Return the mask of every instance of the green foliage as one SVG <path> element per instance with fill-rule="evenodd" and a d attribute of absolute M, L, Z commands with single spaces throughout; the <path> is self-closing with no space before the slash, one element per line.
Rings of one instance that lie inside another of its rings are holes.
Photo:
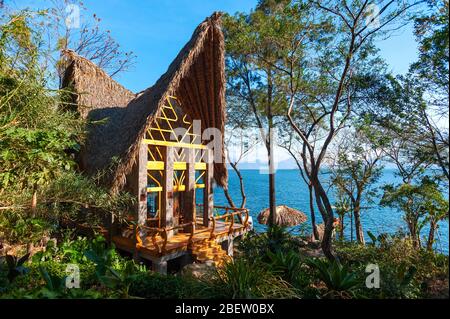
<path fill-rule="evenodd" d="M 381 235 L 376 240 L 376 245 L 361 246 L 354 243 L 345 242 L 337 243 L 336 250 L 341 261 L 346 263 L 356 273 L 365 275 L 365 267 L 369 264 L 374 264 L 378 265 L 380 272 L 380 289 L 368 289 L 364 287 L 360 287 L 355 291 L 360 295 L 372 298 L 421 298 L 426 296 L 425 289 L 429 281 L 438 278 L 444 278 L 448 277 L 448 256 L 441 255 L 430 251 L 418 250 L 413 247 L 411 240 L 407 239 L 400 235 L 391 236 L 387 235 Z"/>
<path fill-rule="evenodd" d="M 250 232 L 245 235 L 245 239 L 239 242 L 238 250 L 245 258 L 252 260 L 261 259 L 267 261 L 269 252 L 275 253 L 278 252 L 287 252 L 299 248 L 293 239 L 294 237 L 283 227 L 276 225 L 273 226 L 269 227 L 267 233 L 262 233 Z"/>
<path fill-rule="evenodd" d="M 4 256 L 5 261 L 4 264 L 6 264 L 7 268 L 7 275 L 6 277 L 10 283 L 13 282 L 16 277 L 26 274 L 28 270 L 24 265 L 24 264 L 28 259 L 30 255 L 29 253 L 28 253 L 23 256 L 19 258 L 15 256 L 9 255 Z M 0 265 L 1 269 L 5 267 L 2 262 Z"/>
<path fill-rule="evenodd" d="M 277 251 L 274 253 L 268 251 L 267 254 L 269 258 L 268 265 L 271 272 L 278 276 L 290 283 L 295 283 L 299 281 L 301 275 L 303 262 L 300 254 L 294 251 L 289 251 L 285 253 L 281 251 Z"/>
<path fill-rule="evenodd" d="M 93 240 L 88 250 L 84 253 L 86 257 L 96 265 L 96 273 L 99 278 L 105 276 L 107 269 L 112 266 L 114 262 L 117 257 L 117 253 L 113 247 L 108 247 L 106 241 L 103 237 L 98 237 Z"/>
<path fill-rule="evenodd" d="M 101 297 L 130 298 L 128 291 L 136 275 L 146 272 L 145 266 L 137 265 L 132 261 L 122 258 L 113 247 L 108 247 L 104 238 L 100 236 L 91 240 L 81 237 L 75 239 L 65 238 L 59 245 L 55 245 L 54 241 L 49 241 L 45 250 L 35 254 L 26 265 L 29 270 L 12 282 L 5 281 L 5 288 L 0 291 L 1 297 L 12 298 L 97 298 Z M 80 288 L 66 288 L 67 266 L 74 263 L 80 269 Z M 0 264 L 0 283 L 8 278 L 10 271 L 21 270 L 25 261 L 24 256 L 21 260 L 15 259 L 17 263 L 12 263 L 9 272 L 6 265 Z"/>
<path fill-rule="evenodd" d="M 384 193 L 380 204 L 386 206 L 396 208 L 404 213 L 405 222 L 407 222 L 411 238 L 418 244 L 420 241 L 420 231 L 427 223 L 431 222 L 436 223 L 441 220 L 448 218 L 449 204 L 443 195 L 437 184 L 429 178 L 426 177 L 422 179 L 421 183 L 417 185 L 406 183 L 397 186 L 389 185 L 384 185 Z"/>
<path fill-rule="evenodd" d="M 415 33 L 419 46 L 419 60 L 411 66 L 412 71 L 418 74 L 425 84 L 430 86 L 430 89 L 437 90 L 437 93 L 443 97 L 447 96 L 446 100 L 448 105 L 448 87 L 449 81 L 448 77 L 449 71 L 449 2 L 446 0 L 428 0 L 429 11 L 415 17 Z"/>
<path fill-rule="evenodd" d="M 48 236 L 50 232 L 54 229 L 54 226 L 50 220 L 39 217 L 30 217 L 18 211 L 11 211 L 0 214 L 0 238 L 6 239 L 5 241 L 13 244 L 20 243 L 35 243 L 39 241 L 44 237 Z"/>
<path fill-rule="evenodd" d="M 0 172 L 1 190 L 16 184 L 24 188 L 47 184 L 61 173 L 73 167 L 74 163 L 70 156 L 68 150 L 75 150 L 81 139 L 83 131 L 83 123 L 72 113 L 59 111 L 59 106 L 58 92 L 51 91 L 47 86 L 47 74 L 40 64 L 39 60 L 43 52 L 40 46 L 39 30 L 32 25 L 30 13 L 25 12 L 11 17 L 1 27 L 0 51 L 2 56 L 0 70 L 0 150 Z M 17 60 L 24 61 L 24 68 L 17 67 Z"/>
<path fill-rule="evenodd" d="M 192 278 L 179 276 L 169 275 L 165 276 L 157 273 L 147 272 L 142 272 L 133 276 L 133 279 L 131 283 L 129 293 L 134 296 L 152 299 L 161 299 L 204 298 L 208 296 L 201 294 L 205 288 L 204 284 Z"/>
<path fill-rule="evenodd" d="M 307 264 L 317 271 L 318 277 L 327 287 L 328 291 L 325 295 L 334 298 L 338 297 L 343 298 L 347 298 L 352 297 L 352 294 L 356 288 L 361 282 L 361 279 L 357 277 L 355 273 L 351 272 L 348 266 L 342 264 L 337 260 L 331 261 L 324 259 L 317 258 L 308 260 Z"/>
<path fill-rule="evenodd" d="M 260 264 L 243 259 L 235 259 L 234 261 L 227 263 L 221 268 L 217 269 L 213 276 L 208 279 L 205 293 L 214 298 L 231 298 L 235 299 L 258 298 L 296 298 L 297 295 L 292 287 L 285 281 L 273 274 Z"/>
<path fill-rule="evenodd" d="M 49 65 L 42 62 L 49 60 L 42 36 L 48 33 L 45 24 L 39 24 L 40 19 L 45 19 L 47 13 L 23 11 L 11 16 L 2 15 L 0 29 L 0 205 L 4 209 L 0 218 L 0 237 L 7 242 L 34 242 L 47 235 L 61 217 L 97 223 L 102 216 L 99 211 L 113 211 L 120 215 L 131 203 L 131 196 L 125 194 L 111 195 L 109 191 L 97 186 L 95 179 L 83 176 L 76 171 L 75 155 L 84 141 L 86 122 L 66 106 L 63 97 L 67 92 L 51 89 L 52 76 Z M 29 208 L 33 194 L 37 201 L 37 208 L 30 215 Z M 92 214 L 92 208 L 97 209 L 96 213 Z"/>

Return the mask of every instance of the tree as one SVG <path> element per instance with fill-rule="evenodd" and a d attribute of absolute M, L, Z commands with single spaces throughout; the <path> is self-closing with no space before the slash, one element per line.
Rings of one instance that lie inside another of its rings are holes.
<path fill-rule="evenodd" d="M 435 235 L 439 227 L 438 223 L 443 220 L 448 219 L 449 215 L 449 202 L 444 197 L 441 190 L 436 183 L 431 182 L 427 180 L 422 191 L 426 194 L 426 198 L 422 208 L 427 214 L 425 218 L 424 222 L 429 224 L 429 231 L 426 245 L 427 249 L 431 251 L 433 249 L 433 245 L 435 241 Z"/>
<path fill-rule="evenodd" d="M 3 219 L 17 214 L 24 220 L 29 220 L 41 212 L 43 217 L 50 219 L 78 212 L 87 207 L 107 209 L 119 214 L 131 203 L 130 197 L 126 195 L 112 195 L 106 190 L 97 186 L 94 180 L 77 173 L 73 154 L 84 140 L 86 123 L 73 112 L 60 108 L 62 92 L 48 88 L 52 78 L 51 68 L 41 63 L 47 54 L 46 45 L 42 38 L 47 26 L 37 22 L 36 15 L 46 18 L 47 12 L 38 12 L 22 11 L 9 16 L 3 15 L 0 26 L 0 207 Z"/>
<path fill-rule="evenodd" d="M 227 160 L 230 165 L 235 173 L 239 180 L 241 199 L 240 208 L 244 208 L 246 204 L 246 196 L 243 176 L 238 166 L 241 161 L 253 150 L 257 143 L 246 138 L 243 133 L 242 128 L 236 127 L 236 126 L 228 129 L 228 136 L 225 140 L 225 148 Z M 224 193 L 227 200 L 231 207 L 236 207 L 236 206 L 229 192 L 228 187 L 224 187 Z"/>
<path fill-rule="evenodd" d="M 280 134 L 281 140 L 279 143 L 280 147 L 284 148 L 291 155 L 295 162 L 299 171 L 300 176 L 308 188 L 309 200 L 310 218 L 311 220 L 312 238 L 319 241 L 320 237 L 316 222 L 315 202 L 313 186 L 311 182 L 308 177 L 311 169 L 309 165 L 308 161 L 302 161 L 301 159 L 306 157 L 306 149 L 303 147 L 301 142 L 296 135 L 290 134 L 290 130 L 284 126 L 280 126 Z M 313 144 L 317 143 L 319 138 L 318 134 L 313 133 L 314 141 L 313 139 Z M 319 131 L 317 129 L 316 133 Z"/>
<path fill-rule="evenodd" d="M 448 115 L 448 110 L 449 68 L 449 0 L 427 0 L 428 6 L 428 10 L 424 13 L 416 15 L 414 19 L 415 25 L 415 32 L 416 38 L 419 44 L 419 59 L 411 65 L 411 70 L 422 82 L 429 92 L 434 92 L 429 98 L 430 105 L 433 106 L 438 113 L 443 113 Z"/>
<path fill-rule="evenodd" d="M 82 139 L 84 127 L 82 122 L 76 118 L 75 114 L 59 111 L 57 107 L 58 103 L 58 95 L 46 88 L 48 73 L 40 68 L 39 62 L 41 51 L 40 26 L 33 26 L 30 22 L 35 13 L 25 12 L 10 17 L 1 27 L 0 58 L 0 144 L 1 148 L 0 159 L 0 172 L 1 188 L 0 193 L 4 192 L 13 185 L 25 188 L 32 187 L 35 195 L 38 186 L 46 185 L 58 176 L 62 171 L 70 169 L 75 164 L 69 155 L 68 150 L 77 148 Z M 35 198 L 33 198 L 33 210 L 35 205 Z"/>
<path fill-rule="evenodd" d="M 65 50 L 70 49 L 95 63 L 112 77 L 122 72 L 126 72 L 134 65 L 136 56 L 132 51 L 123 51 L 120 45 L 111 35 L 110 30 L 105 30 L 101 28 L 101 18 L 94 13 L 91 17 L 83 13 L 88 11 L 81 0 L 51 0 L 49 9 L 48 10 L 52 25 L 51 36 L 55 45 L 58 50 Z M 62 80 L 62 73 L 65 69 L 65 60 L 58 59 L 58 74 Z M 70 16 L 79 14 L 80 25 L 74 25 L 76 17 Z"/>
<path fill-rule="evenodd" d="M 336 192 L 335 209 L 337 216 L 338 214 L 339 222 L 339 236 L 340 240 L 344 240 L 345 222 L 344 224 L 345 218 L 345 216 L 350 213 L 351 213 L 350 201 L 348 199 L 348 195 L 340 188 L 336 188 Z M 353 234 L 353 230 L 351 229 L 352 234 Z"/>
<path fill-rule="evenodd" d="M 428 12 L 415 17 L 415 32 L 416 38 L 419 44 L 419 59 L 411 65 L 408 77 L 414 89 L 421 93 L 422 107 L 418 108 L 417 117 L 415 120 L 416 124 L 421 131 L 427 145 L 421 145 L 423 149 L 427 149 L 428 153 L 432 155 L 436 163 L 440 168 L 444 177 L 449 181 L 449 139 L 448 126 L 438 122 L 448 121 L 449 87 L 449 4 L 448 0 L 428 0 Z"/>
<path fill-rule="evenodd" d="M 286 110 L 287 102 L 284 87 L 289 86 L 288 82 L 291 78 L 285 76 L 285 65 L 295 65 L 295 73 L 298 77 L 301 73 L 298 67 L 303 61 L 303 46 L 315 35 L 314 26 L 311 22 L 311 8 L 303 3 L 292 4 L 290 0 L 267 0 L 258 2 L 256 9 L 249 14 L 239 13 L 232 17 L 227 15 L 224 20 L 224 28 L 227 55 L 226 60 L 229 95 L 241 100 L 244 113 L 252 115 L 266 150 L 269 167 L 269 202 L 270 210 L 269 225 L 273 225 L 276 219 L 274 146 L 274 128 L 280 120 Z"/>
<path fill-rule="evenodd" d="M 365 135 L 364 130 L 370 130 L 370 128 L 360 128 L 359 130 L 343 135 L 338 144 L 336 152 L 332 155 L 333 159 L 331 167 L 331 184 L 343 193 L 347 195 L 351 204 L 352 213 L 354 217 L 356 238 L 358 243 L 365 245 L 364 234 L 361 219 L 362 202 L 371 202 L 373 197 L 376 193 L 373 186 L 379 179 L 382 173 L 383 167 L 380 163 L 382 156 L 382 150 L 372 143 Z"/>
<path fill-rule="evenodd" d="M 378 3 L 379 12 L 374 13 L 373 5 L 368 1 L 313 1 L 315 6 L 332 26 L 335 36 L 319 43 L 315 48 L 315 53 L 309 59 L 315 61 L 307 66 L 309 82 L 315 85 L 308 90 L 302 90 L 301 95 L 290 86 L 286 93 L 290 98 L 287 116 L 293 130 L 300 138 L 306 150 L 302 160 L 307 161 L 311 170 L 308 177 L 313 186 L 317 205 L 325 224 L 325 230 L 321 246 L 327 258 L 334 259 L 335 257 L 332 251 L 333 211 L 328 195 L 319 178 L 321 169 L 329 146 L 336 135 L 346 124 L 351 114 L 357 86 L 354 80 L 378 70 L 373 70 L 380 61 L 376 59 L 376 50 L 373 44 L 374 37 L 380 34 L 381 29 L 386 36 L 388 26 L 394 26 L 399 27 L 398 19 L 415 3 L 407 3 L 403 1 L 382 1 Z M 318 129 L 319 125 L 327 128 L 323 134 L 323 139 L 319 145 L 311 143 L 311 133 Z M 295 119 L 294 112 L 313 115 L 313 121 L 304 126 Z"/>
<path fill-rule="evenodd" d="M 428 249 L 432 249 L 433 244 L 438 221 L 448 217 L 449 204 L 443 197 L 438 185 L 428 177 L 424 177 L 420 184 L 414 185 L 406 183 L 395 186 L 391 184 L 384 186 L 385 191 L 380 205 L 396 208 L 404 212 L 404 218 L 407 224 L 409 233 L 415 248 L 422 248 L 420 233 L 428 221 L 430 224 L 430 229 L 427 244 Z"/>

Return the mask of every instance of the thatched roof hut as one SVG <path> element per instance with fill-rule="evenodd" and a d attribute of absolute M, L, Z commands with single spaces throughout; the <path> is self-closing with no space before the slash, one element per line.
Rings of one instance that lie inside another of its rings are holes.
<path fill-rule="evenodd" d="M 284 205 L 276 206 L 276 224 L 282 226 L 287 226 L 285 227 L 294 226 L 306 222 L 307 216 L 302 212 Z M 270 212 L 269 207 L 259 213 L 257 219 L 260 224 L 267 224 Z"/>
<path fill-rule="evenodd" d="M 101 182 L 115 193 L 126 185 L 126 177 L 131 171 L 137 157 L 140 142 L 144 137 L 146 131 L 161 112 L 161 108 L 168 96 L 177 96 L 184 111 L 193 119 L 201 119 L 203 129 L 209 127 L 224 131 L 225 115 L 225 82 L 224 59 L 224 40 L 220 25 L 221 13 L 215 13 L 197 27 L 188 43 L 184 46 L 167 70 L 153 86 L 138 94 L 134 94 L 116 82 L 92 62 L 69 51 L 64 52 L 67 61 L 67 67 L 63 80 L 63 86 L 74 89 L 73 100 L 82 116 L 94 122 L 105 119 L 107 124 L 94 124 L 90 125 L 87 141 L 81 152 L 80 167 L 89 174 L 95 174 L 100 171 L 106 172 Z M 224 155 L 222 154 L 222 163 L 214 163 L 214 177 L 218 185 L 224 187 L 227 182 L 227 173 Z"/>

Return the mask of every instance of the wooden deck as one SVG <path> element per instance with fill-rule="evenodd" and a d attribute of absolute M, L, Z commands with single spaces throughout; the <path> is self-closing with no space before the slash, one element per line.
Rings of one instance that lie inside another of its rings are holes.
<path fill-rule="evenodd" d="M 133 253 L 137 250 L 140 256 L 146 259 L 152 260 L 164 257 L 169 260 L 176 257 L 184 252 L 187 252 L 192 244 L 195 243 L 208 240 L 214 240 L 217 242 L 221 242 L 230 238 L 234 238 L 242 235 L 247 231 L 243 224 L 227 222 L 223 221 L 217 221 L 213 233 L 212 232 L 212 227 L 207 228 L 198 223 L 197 222 L 194 234 L 179 231 L 167 240 L 165 247 L 164 246 L 164 238 L 159 235 L 152 237 L 153 236 L 148 236 L 143 239 L 141 247 L 136 247 L 136 240 L 133 238 L 129 238 L 121 236 L 113 236 L 112 239 L 117 248 Z"/>

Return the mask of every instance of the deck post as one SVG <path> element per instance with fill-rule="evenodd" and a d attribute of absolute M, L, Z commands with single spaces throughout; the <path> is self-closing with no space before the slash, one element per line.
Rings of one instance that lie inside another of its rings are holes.
<path fill-rule="evenodd" d="M 228 256 L 233 257 L 234 247 L 234 237 L 230 235 L 226 243 L 226 251 Z"/>
<path fill-rule="evenodd" d="M 147 186 L 148 182 L 147 177 L 148 147 L 145 143 L 140 143 L 137 164 L 138 173 L 137 176 L 137 187 L 138 195 L 136 209 L 136 214 L 137 226 L 141 226 L 146 224 L 147 214 Z M 139 259 L 138 253 L 136 248 L 134 254 L 134 259 L 138 261 Z M 144 231 L 140 231 L 140 236 L 143 240 L 144 235 Z"/>
<path fill-rule="evenodd" d="M 187 168 L 186 173 L 186 188 L 184 194 L 184 214 L 186 222 L 194 222 L 196 219 L 196 210 L 195 187 L 195 153 L 194 149 L 188 149 L 190 148 L 184 150 L 186 153 Z M 185 232 L 191 232 L 195 230 L 195 226 L 189 226 L 185 228 Z"/>
<path fill-rule="evenodd" d="M 211 149 L 208 148 L 203 151 L 205 152 L 204 159 L 206 166 L 205 177 L 204 175 L 205 186 L 203 194 L 203 226 L 209 227 L 209 222 L 210 224 L 209 218 L 213 216 L 213 210 L 214 206 L 213 199 L 213 185 L 214 171 L 213 154 Z"/>
<path fill-rule="evenodd" d="M 167 261 L 152 261 L 152 269 L 154 272 L 158 272 L 158 273 L 166 275 L 167 273 Z"/>
<path fill-rule="evenodd" d="M 164 173 L 162 179 L 161 206 L 161 227 L 170 227 L 174 226 L 173 205 L 173 178 L 174 149 L 172 146 L 162 147 L 162 152 L 164 163 Z M 173 235 L 173 230 L 167 232 L 167 238 L 170 239 Z"/>

